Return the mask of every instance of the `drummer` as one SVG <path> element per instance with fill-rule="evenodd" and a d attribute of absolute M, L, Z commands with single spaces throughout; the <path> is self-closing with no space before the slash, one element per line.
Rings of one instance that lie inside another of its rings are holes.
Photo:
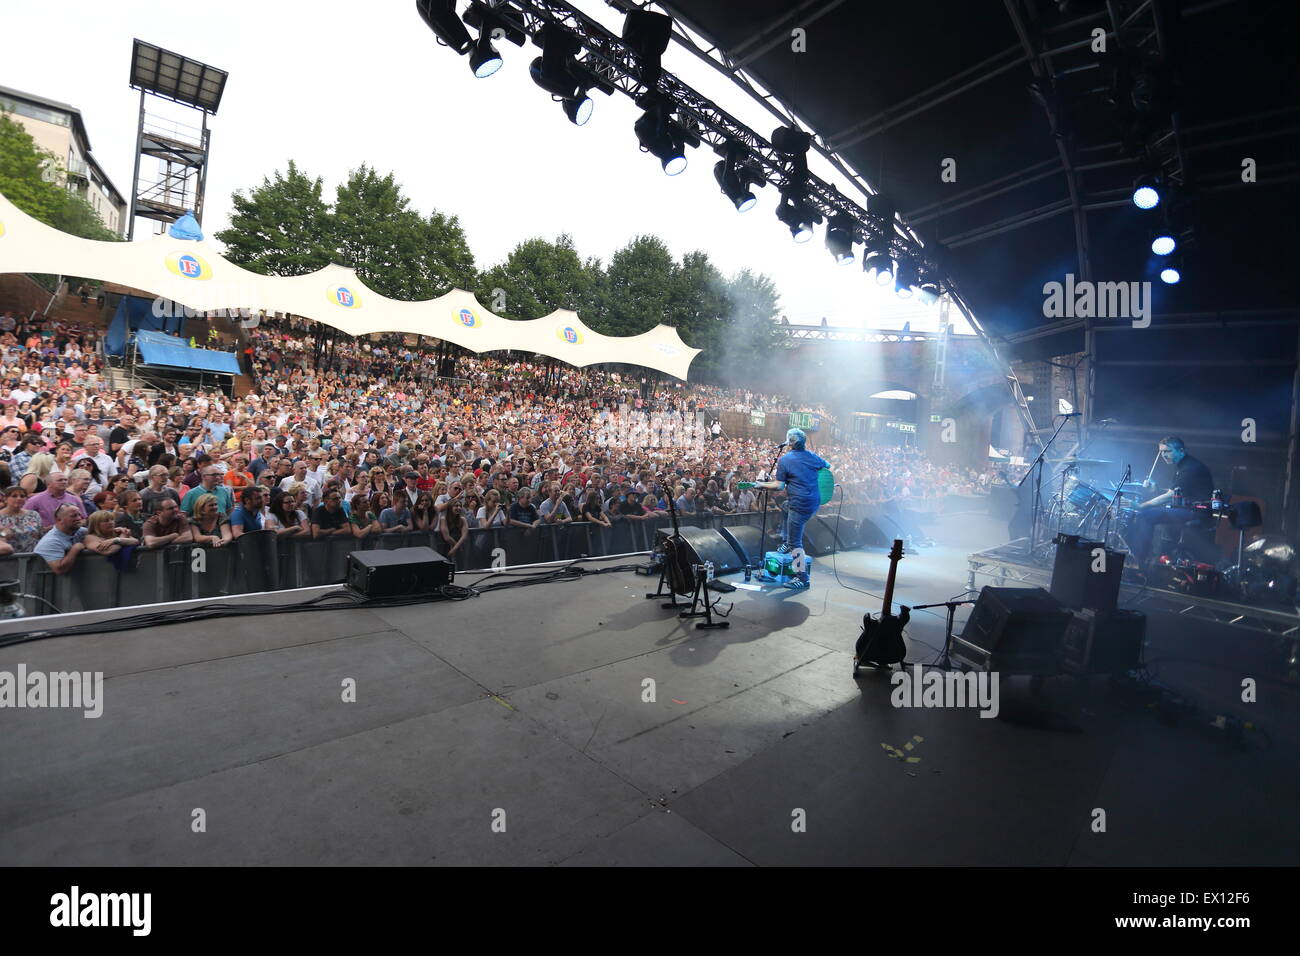
<path fill-rule="evenodd" d="M 1208 501 L 1213 497 L 1214 487 L 1210 471 L 1204 463 L 1188 454 L 1183 440 L 1176 436 L 1167 436 L 1159 442 L 1159 455 L 1164 462 L 1174 468 L 1172 478 L 1166 491 L 1140 504 L 1132 535 L 1129 542 L 1139 565 L 1145 566 L 1149 560 L 1152 541 L 1156 527 L 1163 524 L 1184 525 L 1198 517 L 1190 506 L 1194 502 Z M 1149 477 L 1143 484 L 1147 488 L 1156 488 L 1155 484 Z"/>

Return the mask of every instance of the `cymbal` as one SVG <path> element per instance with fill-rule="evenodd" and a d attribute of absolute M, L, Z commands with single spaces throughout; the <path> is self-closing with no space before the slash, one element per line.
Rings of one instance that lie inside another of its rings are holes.
<path fill-rule="evenodd" d="M 1083 458 L 1069 457 L 1071 458 L 1053 459 L 1048 460 L 1054 463 L 1059 463 L 1083 465 L 1107 465 L 1116 463 L 1110 460 L 1090 458 Z"/>

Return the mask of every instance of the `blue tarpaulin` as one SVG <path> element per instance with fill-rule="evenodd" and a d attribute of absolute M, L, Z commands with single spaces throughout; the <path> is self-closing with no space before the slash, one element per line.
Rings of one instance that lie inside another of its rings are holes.
<path fill-rule="evenodd" d="M 136 334 L 140 357 L 145 364 L 215 372 L 233 375 L 241 374 L 236 354 L 189 347 L 182 339 L 156 332 L 141 331 Z"/>
<path fill-rule="evenodd" d="M 168 228 L 168 235 L 173 238 L 198 241 L 204 238 L 199 224 L 191 211 L 188 211 Z"/>
<path fill-rule="evenodd" d="M 169 302 L 165 317 L 159 317 L 154 314 L 154 300 L 136 296 L 122 296 L 104 342 L 108 355 L 121 356 L 125 354 L 125 344 L 131 331 L 143 330 L 178 333 L 183 329 L 184 315 Z M 178 313 L 173 317 L 170 312 Z"/>

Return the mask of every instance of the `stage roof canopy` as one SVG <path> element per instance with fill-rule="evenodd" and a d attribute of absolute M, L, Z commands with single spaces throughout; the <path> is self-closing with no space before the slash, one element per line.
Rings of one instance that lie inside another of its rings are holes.
<path fill-rule="evenodd" d="M 701 350 L 686 346 L 674 328 L 661 324 L 639 336 L 605 336 L 588 328 L 574 311 L 561 310 L 524 322 L 491 314 L 470 292 L 455 289 L 435 299 L 418 302 L 391 300 L 367 288 L 353 270 L 334 265 L 299 277 L 270 277 L 256 274 L 226 260 L 215 245 L 207 241 L 186 241 L 163 236 L 135 242 L 104 242 L 79 238 L 42 224 L 19 210 L 0 194 L 0 272 L 74 275 L 131 286 L 198 311 L 249 309 L 303 316 L 355 336 L 386 331 L 437 337 L 478 353 L 513 350 L 542 354 L 578 367 L 616 362 L 649 368 L 685 380 L 692 360 Z"/>

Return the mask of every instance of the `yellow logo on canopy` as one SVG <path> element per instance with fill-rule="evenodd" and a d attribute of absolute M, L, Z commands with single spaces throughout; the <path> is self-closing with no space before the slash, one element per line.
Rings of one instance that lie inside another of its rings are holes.
<path fill-rule="evenodd" d="M 0 220 L 0 237 L 3 237 L 5 233 L 4 223 Z"/>
<path fill-rule="evenodd" d="M 201 257 L 188 253 L 173 253 L 166 258 L 166 266 L 170 272 L 181 277 L 191 279 L 208 280 L 212 278 L 213 272 L 211 266 Z"/>

